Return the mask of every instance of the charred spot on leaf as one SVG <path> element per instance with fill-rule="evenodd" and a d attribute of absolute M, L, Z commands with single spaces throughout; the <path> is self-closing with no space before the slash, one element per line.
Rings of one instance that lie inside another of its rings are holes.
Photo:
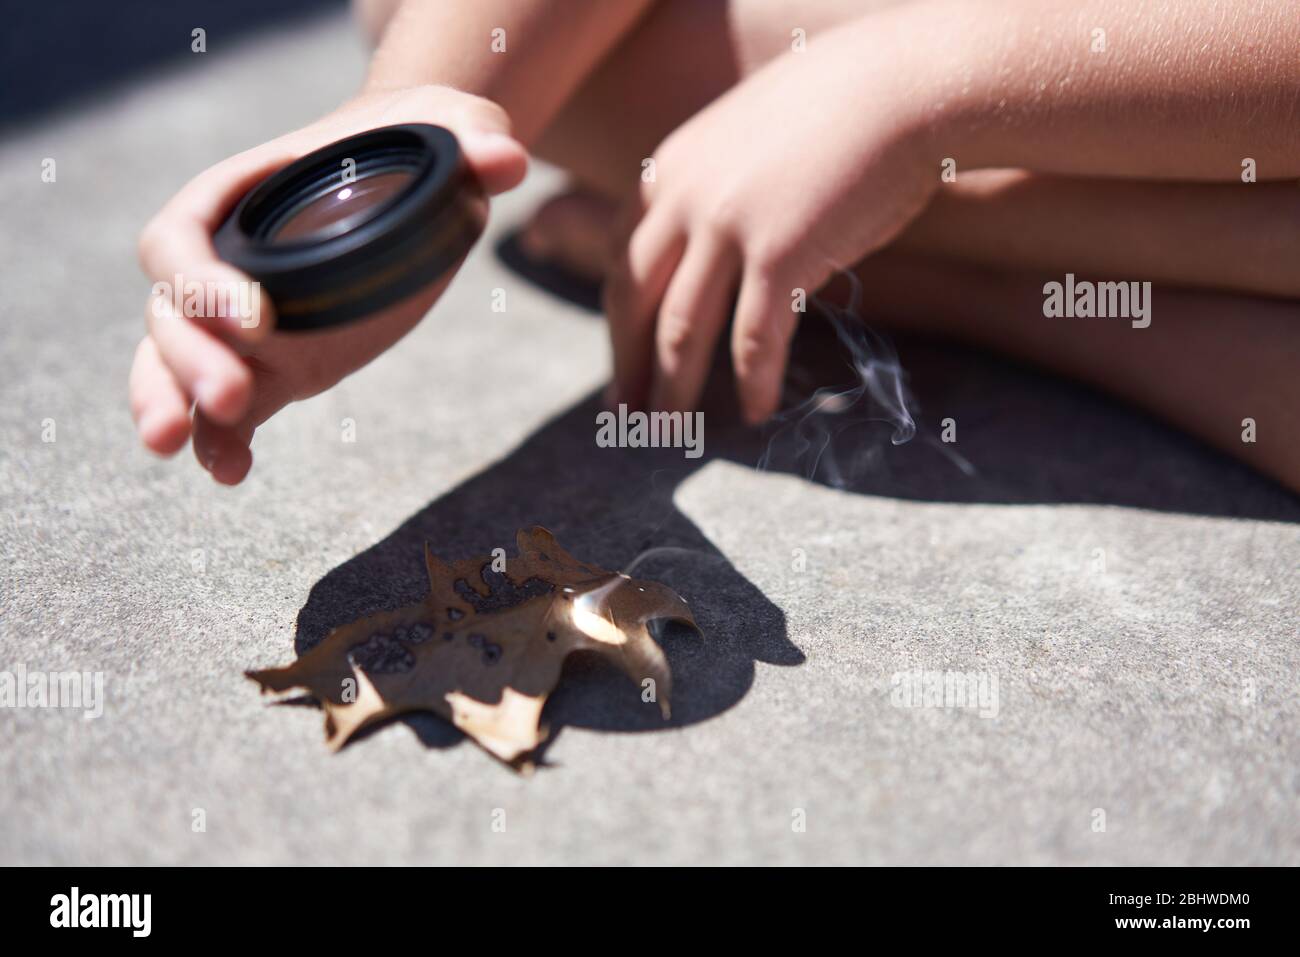
<path fill-rule="evenodd" d="M 497 663 L 500 659 L 502 655 L 502 649 L 500 645 L 493 643 L 487 643 L 483 650 L 483 656 L 485 664 L 491 665 Z"/>
<path fill-rule="evenodd" d="M 554 631 L 548 631 L 546 637 L 549 642 L 554 642 L 558 639 Z"/>
<path fill-rule="evenodd" d="M 453 587 L 457 594 L 478 613 L 489 613 L 516 606 L 530 599 L 550 593 L 554 588 L 553 584 L 537 577 L 530 578 L 517 586 L 505 573 L 494 571 L 490 562 L 482 566 L 481 577 L 489 590 L 486 596 L 479 593 L 464 578 L 455 580 Z"/>
<path fill-rule="evenodd" d="M 408 640 L 415 643 L 420 643 L 428 640 L 434 634 L 434 630 L 433 626 L 425 622 L 419 622 L 410 628 Z"/>
<path fill-rule="evenodd" d="M 374 674 L 397 673 L 409 672 L 415 665 L 414 655 L 399 641 L 392 636 L 382 633 L 376 633 L 367 641 L 356 646 L 351 650 L 350 657 L 354 664 L 367 673 Z"/>
<path fill-rule="evenodd" d="M 449 606 L 446 610 L 447 617 L 453 621 L 461 619 L 465 613 L 460 609 Z"/>

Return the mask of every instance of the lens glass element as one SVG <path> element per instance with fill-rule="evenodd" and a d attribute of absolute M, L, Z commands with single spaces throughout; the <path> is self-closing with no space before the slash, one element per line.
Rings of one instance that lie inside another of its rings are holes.
<path fill-rule="evenodd" d="M 362 175 L 349 184 L 336 187 L 304 204 L 285 219 L 274 231 L 269 241 L 276 244 L 309 240 L 318 236 L 337 232 L 339 224 L 346 222 L 349 229 L 368 219 L 406 188 L 415 176 L 412 170 L 392 170 L 368 176 Z"/>

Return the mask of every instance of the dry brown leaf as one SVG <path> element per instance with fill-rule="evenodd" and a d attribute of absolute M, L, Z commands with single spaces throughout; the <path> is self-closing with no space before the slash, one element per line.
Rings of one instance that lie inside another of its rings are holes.
<path fill-rule="evenodd" d="M 650 678 L 664 718 L 670 716 L 671 674 L 666 658 L 647 628 L 654 619 L 676 620 L 697 628 L 689 607 L 674 591 L 656 582 L 636 580 L 575 559 L 542 527 L 517 533 L 518 556 L 505 561 L 505 572 L 494 572 L 492 558 L 442 562 L 425 546 L 431 593 L 423 602 L 393 611 L 377 613 L 333 630 L 320 644 L 286 667 L 246 673 L 267 692 L 306 688 L 323 703 L 327 743 L 335 751 L 366 725 L 406 712 L 429 710 L 446 717 L 496 757 L 517 767 L 529 767 L 528 756 L 547 736 L 539 720 L 546 699 L 559 680 L 564 660 L 572 651 L 591 650 L 609 659 L 640 685 Z"/>

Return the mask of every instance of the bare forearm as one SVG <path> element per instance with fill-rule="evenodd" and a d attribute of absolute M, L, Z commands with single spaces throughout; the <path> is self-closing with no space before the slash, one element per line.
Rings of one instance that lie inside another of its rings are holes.
<path fill-rule="evenodd" d="M 1300 105 L 1300 0 L 1260 3 L 1225 0 L 936 0 L 886 14 L 911 19 L 921 41 L 911 55 L 914 68 L 927 73 L 922 121 L 932 132 L 934 149 L 963 167 L 1018 167 L 1053 173 L 1203 180 L 1239 179 L 1245 158 L 1255 159 L 1260 180 L 1300 177 L 1300 127 L 1294 120 Z"/>
<path fill-rule="evenodd" d="M 447 85 L 494 100 L 510 113 L 516 137 L 527 145 L 540 133 L 588 73 L 654 1 L 650 0 L 469 0 L 463 3 L 440 0 L 405 0 L 388 26 L 372 62 L 365 88 L 370 91 L 426 84 Z"/>

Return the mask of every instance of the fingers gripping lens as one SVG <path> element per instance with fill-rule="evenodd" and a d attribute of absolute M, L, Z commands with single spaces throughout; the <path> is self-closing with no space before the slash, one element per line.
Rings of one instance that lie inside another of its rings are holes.
<path fill-rule="evenodd" d="M 269 177 L 245 196 L 217 231 L 213 240 L 219 256 L 260 282 L 275 304 L 278 329 L 292 331 L 319 329 L 361 318 L 402 300 L 442 276 L 466 254 L 482 232 L 487 210 L 486 197 L 449 130 L 425 124 L 409 124 L 368 131 L 315 151 Z"/>

